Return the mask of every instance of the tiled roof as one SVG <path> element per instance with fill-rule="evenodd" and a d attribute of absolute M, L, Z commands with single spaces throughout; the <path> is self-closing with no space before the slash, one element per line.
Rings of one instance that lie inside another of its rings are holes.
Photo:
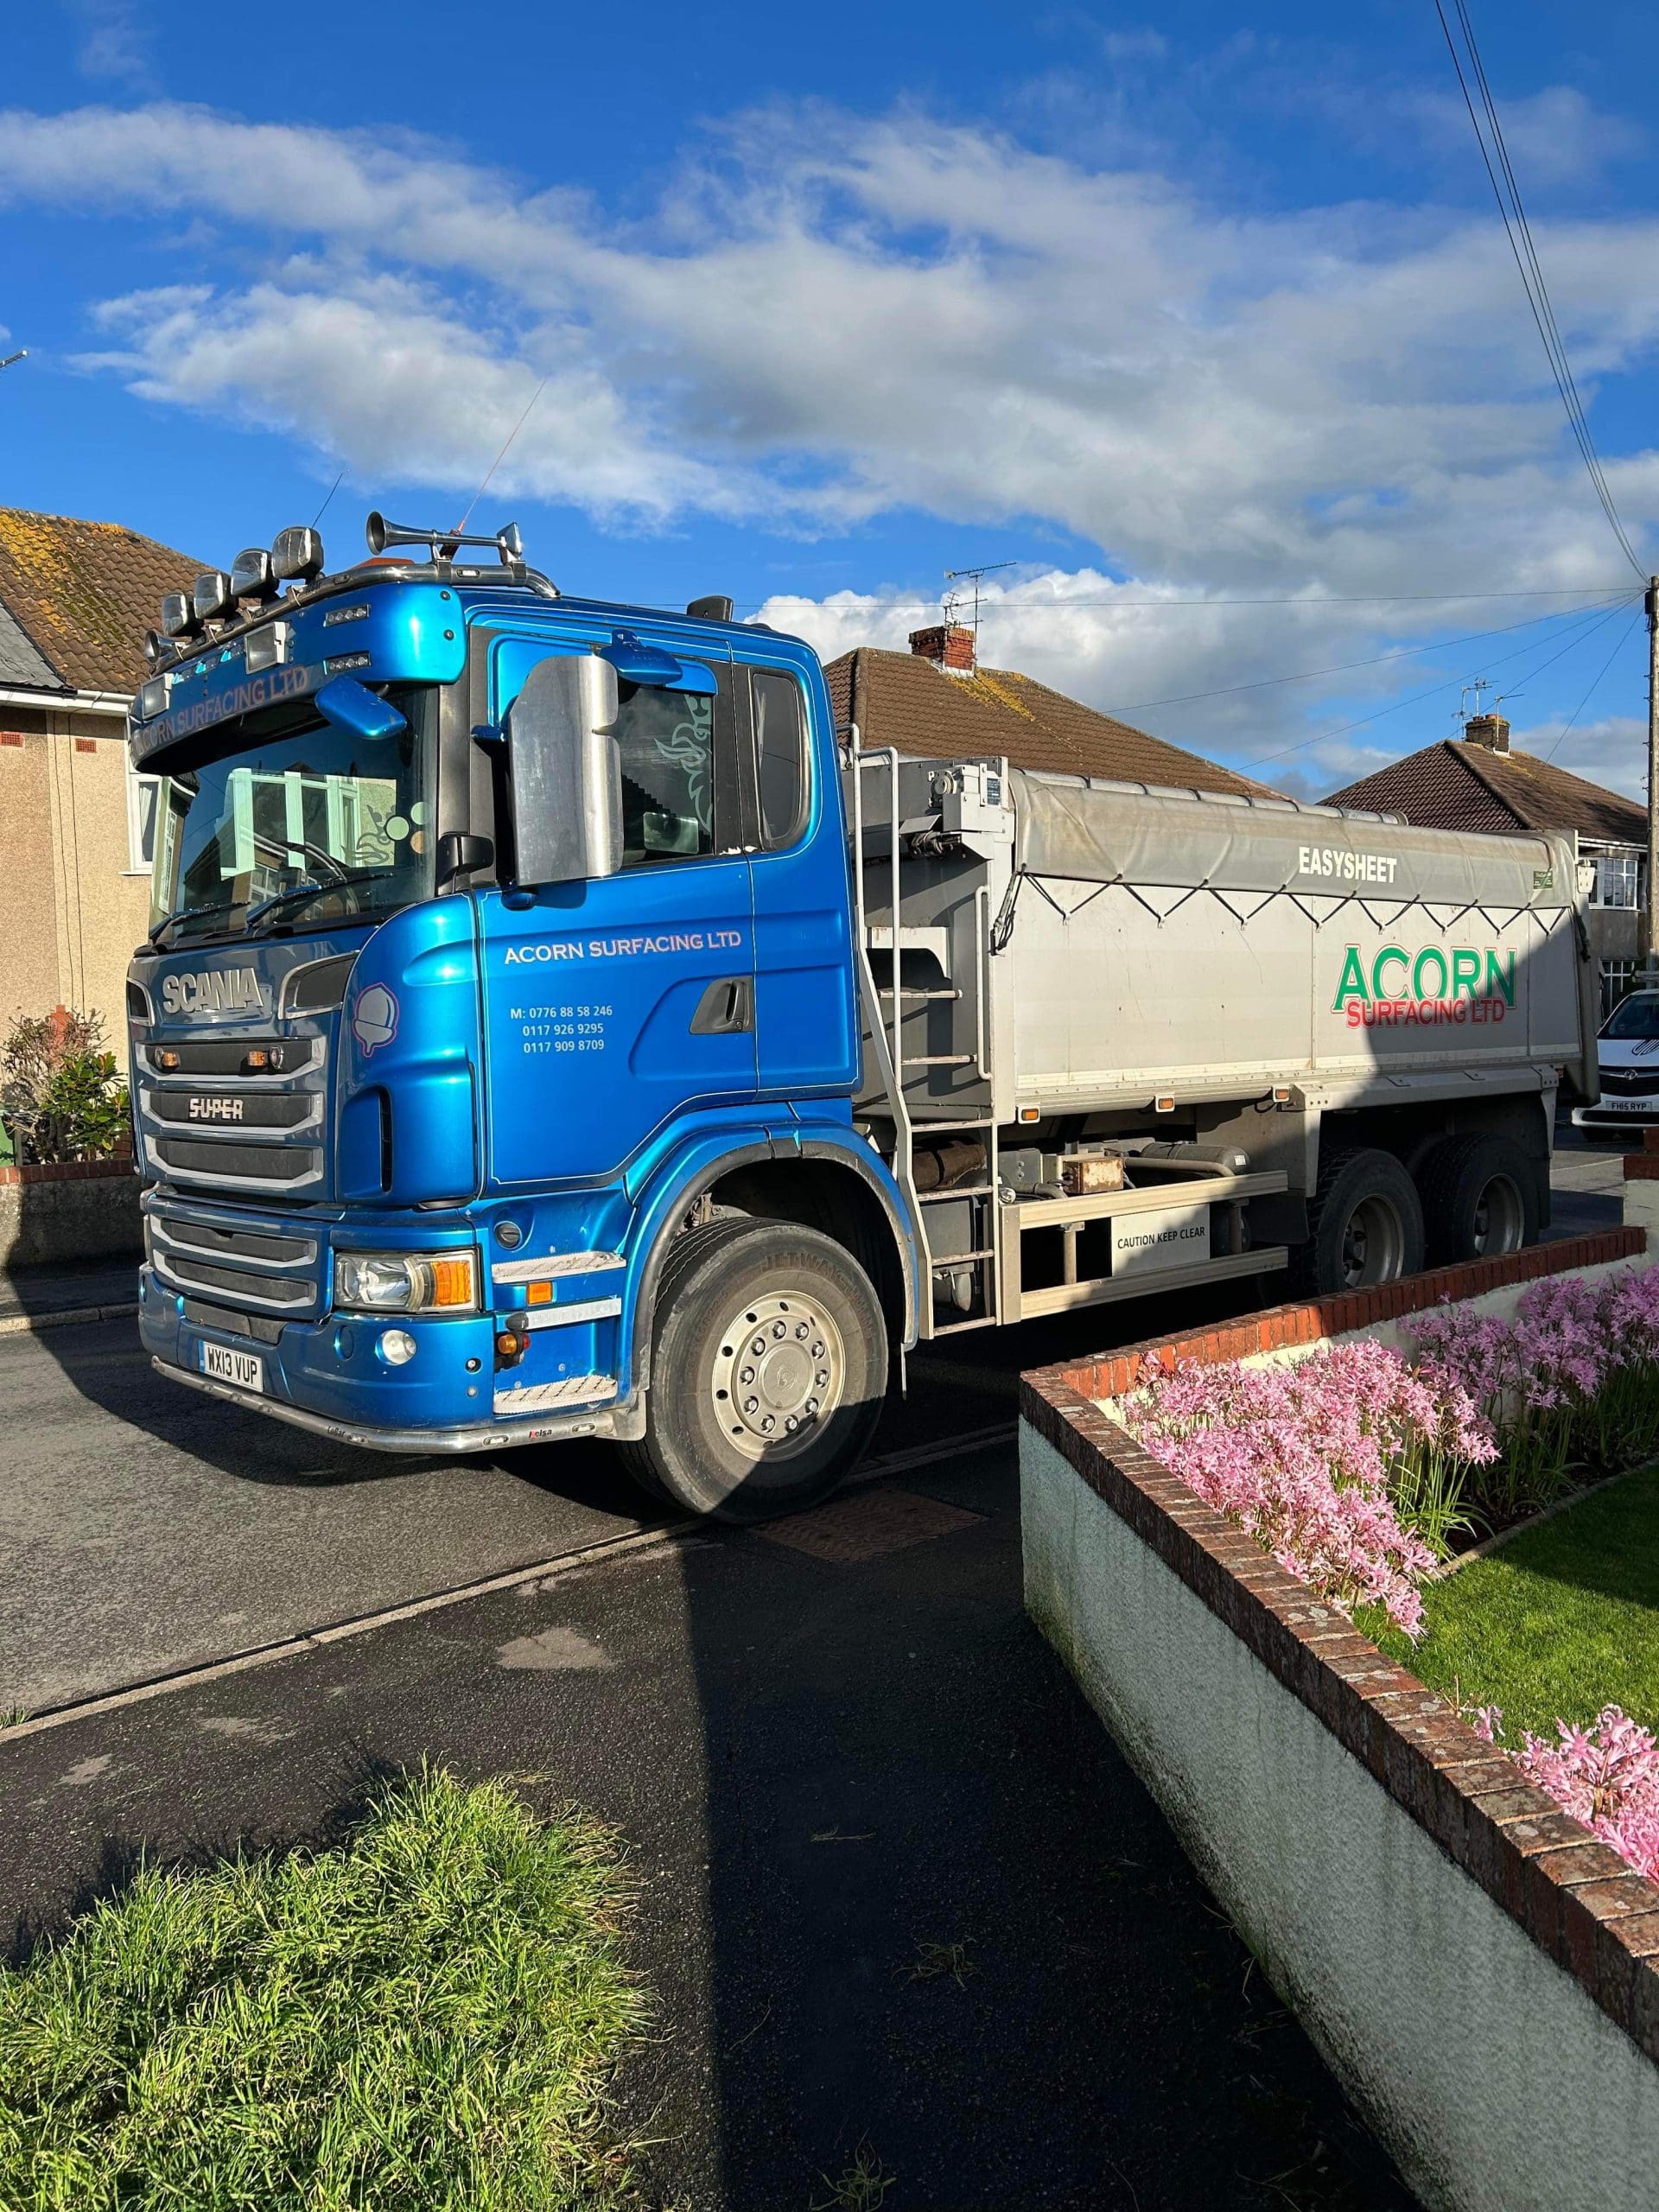
<path fill-rule="evenodd" d="M 910 757 L 1003 755 L 1016 767 L 1263 798 L 1280 796 L 1270 788 L 1089 708 L 1018 672 L 980 667 L 970 676 L 949 675 L 924 656 L 861 647 L 828 664 L 825 672 L 837 721 L 856 720 L 864 747 L 891 747 Z"/>
<path fill-rule="evenodd" d="M 8 685 L 130 694 L 145 677 L 143 641 L 145 631 L 156 625 L 163 593 L 188 587 L 202 564 L 121 525 L 0 507 L 0 608 L 11 622 L 0 624 L 0 660 Z M 15 625 L 45 672 L 10 674 L 16 647 L 8 652 L 7 639 Z"/>
<path fill-rule="evenodd" d="M 1446 740 L 1416 752 L 1328 796 L 1324 804 L 1398 814 L 1419 825 L 1501 834 L 1575 833 L 1601 841 L 1643 845 L 1647 836 L 1645 809 L 1630 800 L 1525 753 L 1497 751 L 1460 740 Z"/>
<path fill-rule="evenodd" d="M 55 691 L 62 688 L 58 674 L 41 656 L 3 604 L 0 602 L 0 683 L 8 688 L 42 689 Z"/>

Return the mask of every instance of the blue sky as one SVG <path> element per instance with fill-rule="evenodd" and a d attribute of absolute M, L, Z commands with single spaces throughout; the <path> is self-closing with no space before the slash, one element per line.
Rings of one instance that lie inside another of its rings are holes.
<path fill-rule="evenodd" d="M 938 605 L 944 569 L 991 562 L 982 653 L 1310 797 L 1453 728 L 1464 682 L 1506 691 L 1518 737 L 1584 772 L 1640 791 L 1644 658 L 1630 574 L 1580 471 L 1489 194 L 1430 0 L 1374 0 L 1332 32 L 1329 9 L 1007 7 L 494 6 L 484 15 L 411 1 L 235 17 L 129 0 L 16 11 L 0 118 L 0 323 L 30 359 L 0 376 L 0 502 L 122 520 L 215 563 L 319 509 L 338 558 L 371 504 L 417 522 L 454 519 L 529 404 L 478 518 L 519 520 L 534 558 L 568 588 L 669 604 L 717 589 L 820 645 L 897 644 Z M 1649 435 L 1659 329 L 1659 166 L 1640 98 L 1654 59 L 1650 12 L 1621 2 L 1588 12 L 1482 2 L 1474 20 L 1613 493 L 1643 562 L 1659 562 L 1659 460 Z"/>

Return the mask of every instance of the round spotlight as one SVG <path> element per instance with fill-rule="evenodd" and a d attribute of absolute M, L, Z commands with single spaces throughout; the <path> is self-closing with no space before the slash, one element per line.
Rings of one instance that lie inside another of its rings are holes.
<path fill-rule="evenodd" d="M 172 592 L 164 595 L 162 604 L 162 629 L 168 638 L 176 639 L 187 639 L 195 634 L 200 628 L 191 596 L 182 592 Z"/>
<path fill-rule="evenodd" d="M 381 1357 L 391 1366 L 402 1366 L 414 1357 L 417 1347 L 416 1338 L 408 1332 L 398 1328 L 385 1332 L 380 1338 L 377 1348 Z"/>
<path fill-rule="evenodd" d="M 192 605 L 197 620 L 203 622 L 219 618 L 232 610 L 235 602 L 230 578 L 226 572 L 215 570 L 203 573 L 195 578 L 192 591 Z"/>
<path fill-rule="evenodd" d="M 250 547 L 238 553 L 232 565 L 230 579 L 232 593 L 238 600 L 251 598 L 264 600 L 275 594 L 276 582 L 270 554 L 263 547 Z"/>
<path fill-rule="evenodd" d="M 322 573 L 324 563 L 323 543 L 318 531 L 310 525 L 292 525 L 280 531 L 271 548 L 271 566 L 274 577 L 281 581 L 312 582 Z"/>

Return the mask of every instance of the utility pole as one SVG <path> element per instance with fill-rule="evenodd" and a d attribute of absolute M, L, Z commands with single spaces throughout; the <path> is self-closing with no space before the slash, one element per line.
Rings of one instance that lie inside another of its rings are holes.
<path fill-rule="evenodd" d="M 1648 772 L 1648 842 L 1645 913 L 1646 962 L 1650 986 L 1659 970 L 1659 575 L 1649 577 L 1644 601 L 1648 630 L 1649 688 Z"/>

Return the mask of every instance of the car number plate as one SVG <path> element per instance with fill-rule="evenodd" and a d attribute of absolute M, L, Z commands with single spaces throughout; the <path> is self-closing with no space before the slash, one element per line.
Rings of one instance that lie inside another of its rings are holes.
<path fill-rule="evenodd" d="M 1601 1109 L 1630 1114 L 1655 1114 L 1659 1109 L 1659 1098 L 1604 1098 L 1600 1102 Z"/>
<path fill-rule="evenodd" d="M 203 1374 L 261 1394 L 265 1389 L 263 1357 L 214 1343 L 204 1343 L 200 1347 L 200 1367 Z"/>

